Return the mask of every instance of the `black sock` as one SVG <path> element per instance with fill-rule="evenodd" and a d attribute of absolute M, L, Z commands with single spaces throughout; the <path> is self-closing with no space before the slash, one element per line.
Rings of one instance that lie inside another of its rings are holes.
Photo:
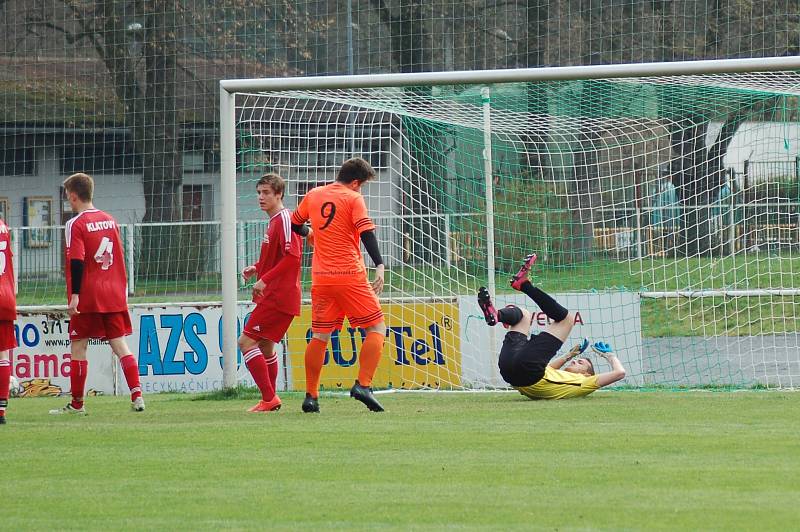
<path fill-rule="evenodd" d="M 560 322 L 568 316 L 568 310 L 562 306 L 554 299 L 540 289 L 534 286 L 528 281 L 521 286 L 521 290 L 536 303 L 539 307 L 548 317 L 556 322 Z"/>
<path fill-rule="evenodd" d="M 497 313 L 498 321 L 507 325 L 513 326 L 519 323 L 523 318 L 523 314 L 520 308 L 513 306 L 509 306 L 502 309 L 499 309 Z"/>

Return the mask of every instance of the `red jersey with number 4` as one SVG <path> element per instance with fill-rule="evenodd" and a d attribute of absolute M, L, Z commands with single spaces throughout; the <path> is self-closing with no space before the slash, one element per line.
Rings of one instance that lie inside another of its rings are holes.
<path fill-rule="evenodd" d="M 14 278 L 10 232 L 4 221 L 0 218 L 0 321 L 12 321 L 16 319 L 16 302 Z"/>
<path fill-rule="evenodd" d="M 65 230 L 66 254 L 66 277 L 68 302 L 72 291 L 72 279 L 70 261 L 74 259 L 83 261 L 84 265 L 78 310 L 84 312 L 109 313 L 127 311 L 127 280 L 124 259 L 124 251 L 117 223 L 111 215 L 96 209 L 90 209 L 82 212 L 67 222 Z"/>
<path fill-rule="evenodd" d="M 299 262 L 301 258 L 302 244 L 301 238 L 291 230 L 290 214 L 287 209 L 283 209 L 270 218 L 269 224 L 262 241 L 259 260 L 256 264 L 257 275 L 260 280 L 277 265 L 286 255 L 296 258 L 298 266 L 287 269 L 276 275 L 270 275 L 265 282 L 266 286 L 260 298 L 254 302 L 260 305 L 264 305 L 284 313 L 299 316 L 301 295 Z"/>

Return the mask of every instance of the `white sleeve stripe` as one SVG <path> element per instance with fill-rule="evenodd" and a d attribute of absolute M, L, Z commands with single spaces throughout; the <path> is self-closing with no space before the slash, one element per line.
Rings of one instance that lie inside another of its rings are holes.
<path fill-rule="evenodd" d="M 88 209 L 79 213 L 75 216 L 67 221 L 65 225 L 65 246 L 69 249 L 71 242 L 71 233 L 72 227 L 75 221 L 83 214 L 89 212 L 97 212 L 97 209 Z"/>
<path fill-rule="evenodd" d="M 285 240 L 285 250 L 288 251 L 291 247 L 292 236 L 291 221 L 290 215 L 288 210 L 284 209 L 281 213 Z"/>
<path fill-rule="evenodd" d="M 71 232 L 72 226 L 77 217 L 74 217 L 67 221 L 65 225 L 65 244 L 68 249 L 71 244 Z"/>

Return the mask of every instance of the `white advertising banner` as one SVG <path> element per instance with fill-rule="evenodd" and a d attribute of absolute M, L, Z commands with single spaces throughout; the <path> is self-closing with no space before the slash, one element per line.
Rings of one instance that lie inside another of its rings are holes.
<path fill-rule="evenodd" d="M 551 294 L 559 303 L 576 314 L 575 323 L 570 335 L 561 352 L 566 351 L 585 337 L 591 342 L 600 341 L 611 343 L 617 355 L 629 371 L 629 375 L 641 375 L 642 348 L 639 294 L 628 292 L 599 293 Z M 477 385 L 506 386 L 499 374 L 497 359 L 507 330 L 503 326 L 490 327 L 486 325 L 475 296 L 460 296 L 459 301 L 459 312 L 461 320 L 462 371 L 467 385 L 472 381 Z M 548 317 L 524 294 L 501 294 L 492 299 L 498 309 L 510 304 L 526 308 L 534 312 L 532 332 L 537 334 L 548 325 Z M 607 370 L 604 360 L 596 365 L 599 372 Z M 636 384 L 629 377 L 624 384 Z"/>
<path fill-rule="evenodd" d="M 129 342 L 132 350 L 137 356 L 143 393 L 178 392 L 193 393 L 217 390 L 222 388 L 222 315 L 220 306 L 202 306 L 182 305 L 184 306 L 140 307 L 131 309 L 134 333 Z M 237 349 L 238 380 L 243 384 L 253 386 L 253 381 Z M 252 310 L 251 306 L 239 305 L 239 332 L 244 314 Z M 279 390 L 284 389 L 284 375 L 279 371 L 277 386 Z M 282 346 L 278 345 L 277 352 L 282 361 Z M 121 382 L 119 388 L 125 391 L 125 383 Z"/>
<path fill-rule="evenodd" d="M 133 334 L 125 339 L 138 361 L 142 388 L 145 394 L 163 392 L 184 392 L 189 393 L 213 391 L 222 387 L 221 325 L 221 306 L 139 306 L 131 309 Z M 18 347 L 12 351 L 14 374 L 20 382 L 19 395 L 26 396 L 57 395 L 69 393 L 70 351 L 67 329 L 69 320 L 65 313 L 20 313 L 16 325 Z M 127 394 L 127 387 L 117 361 L 106 342 L 91 340 L 87 352 L 89 367 L 86 389 L 89 396 L 99 394 Z M 250 386 L 254 384 L 238 353 L 239 381 Z M 239 322 L 244 315 L 251 310 L 251 305 L 241 305 Z M 278 374 L 278 389 L 284 389 L 284 371 Z M 282 356 L 282 346 L 278 345 L 277 352 Z"/>
<path fill-rule="evenodd" d="M 137 357 L 144 394 L 167 392 L 198 393 L 222 388 L 221 307 L 217 305 L 184 304 L 139 306 L 130 309 L 134 332 L 127 340 L 133 354 Z M 65 313 L 20 313 L 16 325 L 19 347 L 13 351 L 14 373 L 20 381 L 19 393 L 24 396 L 68 394 L 69 390 L 69 360 L 68 319 Z M 567 349 L 586 336 L 592 342 L 602 340 L 611 343 L 631 375 L 641 375 L 642 346 L 639 295 L 634 293 L 589 293 L 585 294 L 558 294 L 554 296 L 561 304 L 576 313 L 576 323 L 566 345 Z M 459 296 L 457 312 L 458 326 L 452 329 L 456 337 L 447 345 L 460 346 L 460 386 L 505 386 L 497 369 L 497 357 L 506 332 L 504 327 L 487 327 L 474 296 Z M 89 367 L 86 394 L 126 394 L 128 390 L 118 364 L 107 343 L 91 341 L 88 351 Z M 499 295 L 495 301 L 497 308 L 513 303 L 534 310 L 533 333 L 545 328 L 549 319 L 523 294 Z M 280 362 L 278 390 L 293 389 L 291 356 L 284 356 L 285 344 L 276 346 Z M 238 353 L 238 381 L 247 385 L 254 384 Z M 251 304 L 239 305 L 239 329 L 252 308 Z M 303 342 L 293 347 L 297 354 L 296 359 L 302 362 Z M 387 343 L 396 342 L 396 338 L 389 333 Z M 297 325 L 307 331 L 302 318 Z M 628 378 L 626 384 L 639 384 Z M 602 371 L 605 364 L 601 362 L 598 369 Z"/>
<path fill-rule="evenodd" d="M 68 321 L 66 313 L 31 314 L 19 313 L 15 326 L 18 347 L 12 351 L 13 373 L 20 381 L 20 389 L 16 392 L 23 396 L 57 396 L 70 391 L 70 349 L 67 329 Z M 114 394 L 114 376 L 117 364 L 107 344 L 91 340 L 87 352 L 89 370 L 86 386 L 86 395 L 107 394 Z"/>

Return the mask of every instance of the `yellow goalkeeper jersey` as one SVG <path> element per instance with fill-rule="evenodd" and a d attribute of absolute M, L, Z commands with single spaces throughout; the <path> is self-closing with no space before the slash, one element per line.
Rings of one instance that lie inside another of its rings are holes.
<path fill-rule="evenodd" d="M 515 387 L 520 393 L 532 399 L 562 399 L 586 396 L 599 388 L 597 375 L 589 377 L 584 375 L 555 369 L 547 365 L 544 377 L 534 384 L 523 387 Z"/>

